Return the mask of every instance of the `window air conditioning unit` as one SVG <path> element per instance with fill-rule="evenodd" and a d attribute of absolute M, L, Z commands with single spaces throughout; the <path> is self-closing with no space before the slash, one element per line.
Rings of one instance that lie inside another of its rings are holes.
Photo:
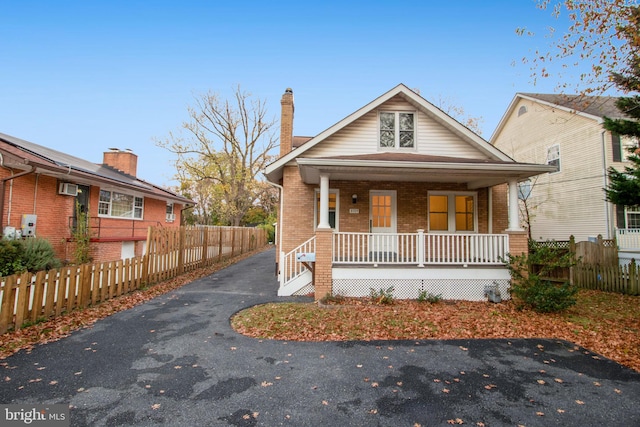
<path fill-rule="evenodd" d="M 166 220 L 167 222 L 171 222 L 175 221 L 175 214 L 166 214 Z"/>
<path fill-rule="evenodd" d="M 63 195 L 76 196 L 77 196 L 78 192 L 78 185 L 70 183 L 60 183 L 59 188 L 59 194 Z"/>

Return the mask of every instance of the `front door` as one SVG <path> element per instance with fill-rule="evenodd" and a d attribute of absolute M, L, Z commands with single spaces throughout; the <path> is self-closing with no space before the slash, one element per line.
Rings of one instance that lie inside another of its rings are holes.
<path fill-rule="evenodd" d="M 78 185 L 78 190 L 77 194 L 75 198 L 75 203 L 73 211 L 73 229 L 77 229 L 78 213 L 83 214 L 85 221 L 88 221 L 89 210 L 89 206 L 90 187 L 83 185 Z"/>
<path fill-rule="evenodd" d="M 397 248 L 396 227 L 396 191 L 370 191 L 370 232 L 372 233 L 369 244 L 369 248 L 370 256 L 374 257 L 374 261 L 393 261 L 396 257 Z"/>

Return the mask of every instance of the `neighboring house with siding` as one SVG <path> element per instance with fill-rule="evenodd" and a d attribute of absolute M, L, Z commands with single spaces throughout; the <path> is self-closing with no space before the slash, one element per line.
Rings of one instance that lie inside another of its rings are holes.
<path fill-rule="evenodd" d="M 454 299 L 482 300 L 487 289 L 498 289 L 505 295 L 509 285 L 509 274 L 503 262 L 507 253 L 519 254 L 527 251 L 527 236 L 519 225 L 517 203 L 508 206 L 507 199 L 517 200 L 517 182 L 553 170 L 552 166 L 517 162 L 405 86 L 400 84 L 314 137 L 293 137 L 294 102 L 292 89 L 287 89 L 282 98 L 280 157 L 265 169 L 267 180 L 281 189 L 277 232 L 279 295 L 314 293 L 317 299 L 326 295 L 367 296 L 372 291 L 393 287 L 394 297 L 415 299 L 423 292 Z"/>
<path fill-rule="evenodd" d="M 6 237 L 43 237 L 51 243 L 58 257 L 63 260 L 73 260 L 74 245 L 72 232 L 77 220 L 76 203 L 89 218 L 90 242 L 90 256 L 96 261 L 109 261 L 143 255 L 148 226 L 178 227 L 180 223 L 182 210 L 193 205 L 192 201 L 165 189 L 137 178 L 137 156 L 129 150 L 111 149 L 103 154 L 103 164 L 97 164 L 21 139 L 0 133 L 0 228 Z"/>
<path fill-rule="evenodd" d="M 615 106 L 616 97 L 517 93 L 514 97 L 489 141 L 496 147 L 518 161 L 525 162 L 544 163 L 557 166 L 557 171 L 534 178 L 522 184 L 523 193 L 531 192 L 526 201 L 531 213 L 531 237 L 535 240 L 568 240 L 572 234 L 578 242 L 600 235 L 607 239 L 614 238 L 616 229 L 640 228 L 640 210 L 614 206 L 605 200 L 604 188 L 607 184 L 607 170 L 610 166 L 622 171 L 627 154 L 626 148 L 633 142 L 603 129 L 603 117 L 622 118 L 621 112 Z"/>

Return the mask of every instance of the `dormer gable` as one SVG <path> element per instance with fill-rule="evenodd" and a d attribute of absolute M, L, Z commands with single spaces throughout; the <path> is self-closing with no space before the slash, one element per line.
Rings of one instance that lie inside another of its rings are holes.
<path fill-rule="evenodd" d="M 469 159 L 478 162 L 499 162 L 514 163 L 513 159 L 404 85 L 400 84 L 312 138 L 299 145 L 290 152 L 283 151 L 280 158 L 265 168 L 265 175 L 269 181 L 276 183 L 282 179 L 283 168 L 288 165 L 298 165 L 307 160 L 378 154 L 400 154 L 447 159 L 458 159 L 465 164 Z M 294 125 L 288 122 L 285 125 L 287 132 Z M 289 88 L 285 94 L 287 98 L 291 92 Z M 283 116 L 292 117 L 288 114 Z"/>

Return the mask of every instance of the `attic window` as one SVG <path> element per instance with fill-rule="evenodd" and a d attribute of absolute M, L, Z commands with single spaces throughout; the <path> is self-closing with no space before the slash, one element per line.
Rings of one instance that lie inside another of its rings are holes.
<path fill-rule="evenodd" d="M 379 118 L 379 147 L 382 149 L 399 149 L 408 148 L 413 149 L 415 146 L 415 115 L 411 112 L 381 112 Z"/>
<path fill-rule="evenodd" d="M 524 105 L 520 107 L 518 111 L 518 117 L 528 112 L 527 108 Z"/>

